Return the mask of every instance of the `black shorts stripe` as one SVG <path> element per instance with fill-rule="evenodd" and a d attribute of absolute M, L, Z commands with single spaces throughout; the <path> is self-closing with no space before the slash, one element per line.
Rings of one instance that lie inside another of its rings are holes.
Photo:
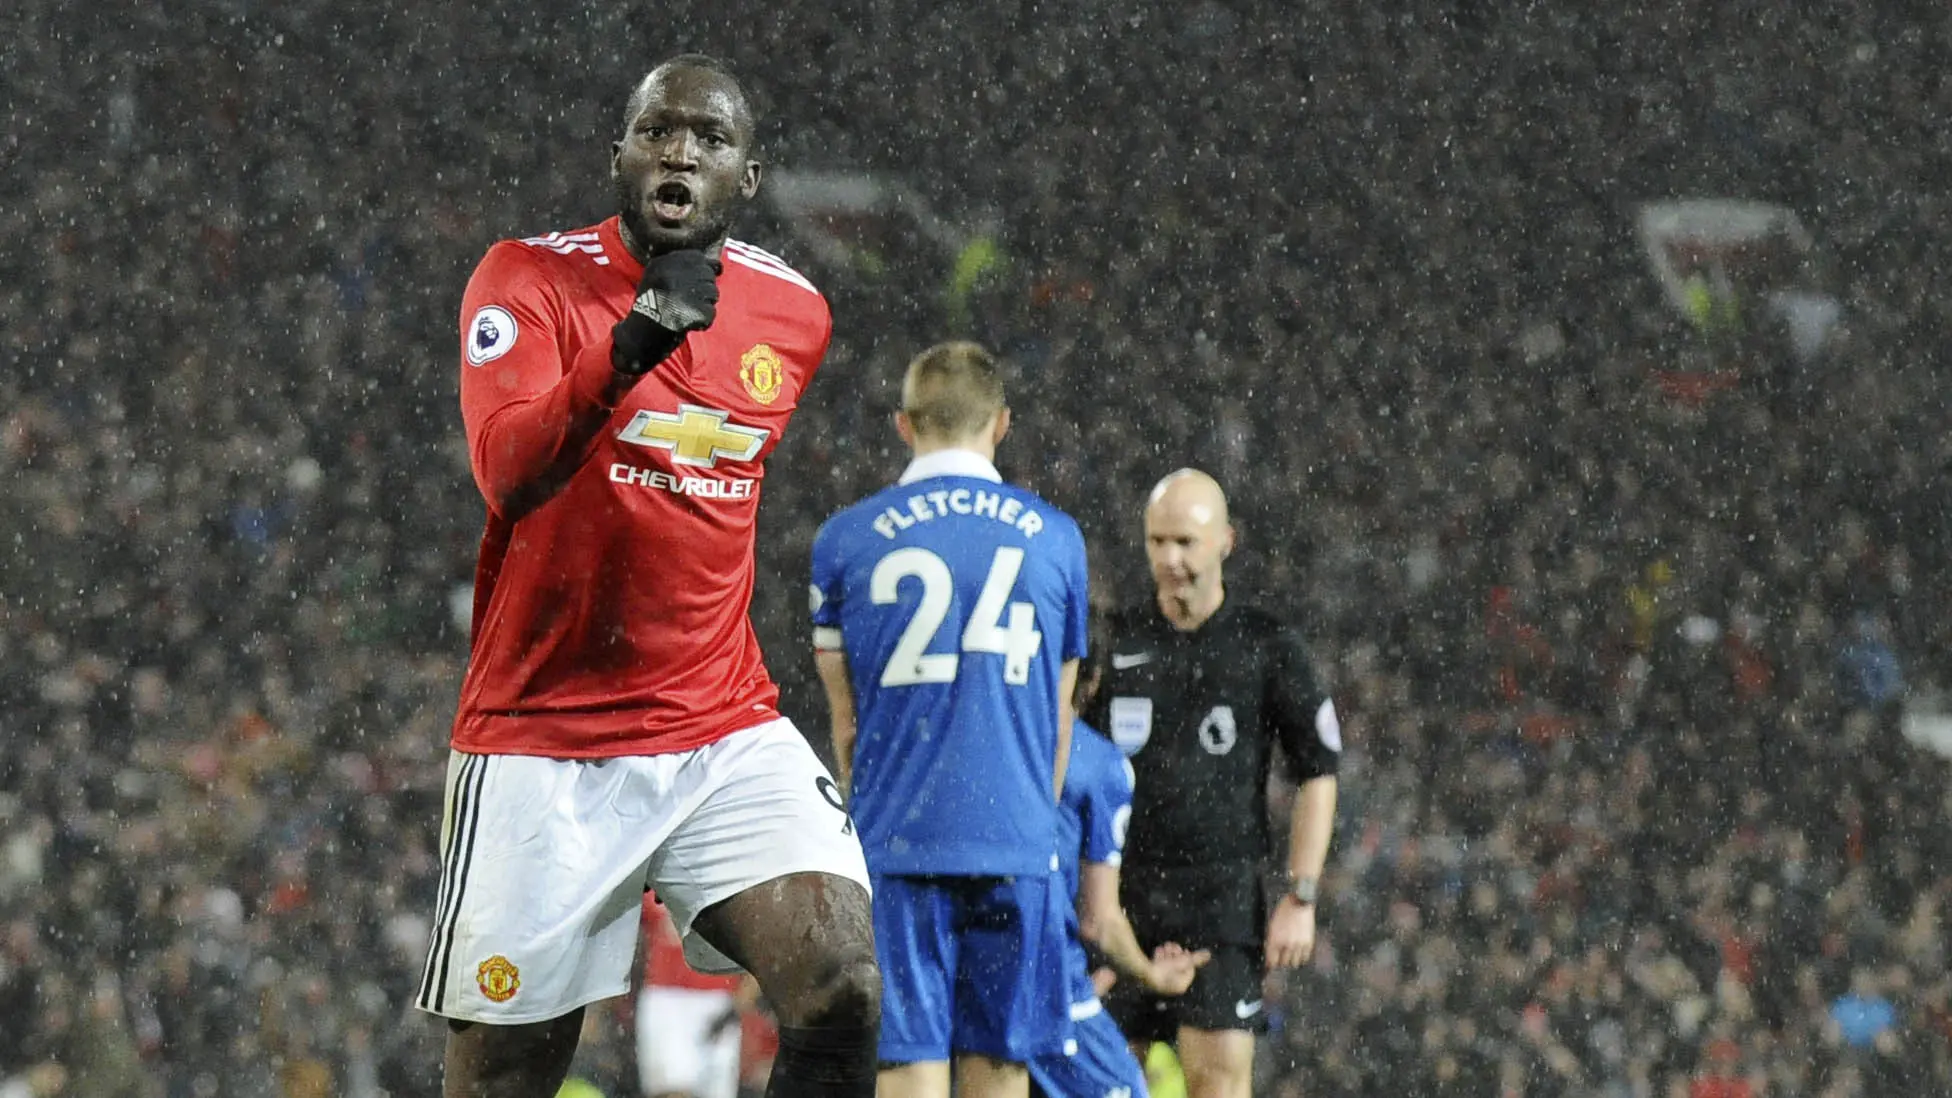
<path fill-rule="evenodd" d="M 441 856 L 442 868 L 428 956 L 416 1002 L 423 1007 L 427 1006 L 432 994 L 432 982 L 442 939 L 442 927 L 446 921 L 458 867 L 457 862 L 464 831 L 464 811 L 468 803 L 470 779 L 477 756 L 462 756 L 449 791 L 444 822 L 447 832 Z"/>
<path fill-rule="evenodd" d="M 471 815 L 468 827 L 466 844 L 461 853 L 458 878 L 447 919 L 439 973 L 436 978 L 434 1008 L 437 1012 L 444 1008 L 447 985 L 454 946 L 453 937 L 465 899 L 467 882 L 472 867 L 476 836 L 482 814 L 481 801 L 487 775 L 492 759 L 483 757 L 477 770 L 470 799 Z"/>
<path fill-rule="evenodd" d="M 480 813 L 480 793 L 485 780 L 487 757 L 471 755 L 464 757 L 456 780 L 449 817 L 452 825 L 443 859 L 442 880 L 435 918 L 435 928 L 418 1002 L 423 1009 L 437 1009 L 444 996 L 444 983 L 452 950 L 452 941 L 461 906 L 462 893 L 470 864 Z"/>

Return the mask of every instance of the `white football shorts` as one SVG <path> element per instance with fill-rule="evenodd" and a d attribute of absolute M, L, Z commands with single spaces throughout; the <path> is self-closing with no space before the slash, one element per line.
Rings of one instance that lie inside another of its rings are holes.
<path fill-rule="evenodd" d="M 640 936 L 643 892 L 653 888 L 669 911 L 692 968 L 709 973 L 737 972 L 736 965 L 691 930 L 699 912 L 747 889 L 788 874 L 815 871 L 869 885 L 864 857 L 830 774 L 788 719 L 781 718 L 690 751 L 661 755 L 590 759 L 451 753 L 441 842 L 443 870 L 429 955 L 416 1000 L 420 1009 L 444 1017 L 499 1025 L 543 1021 L 627 991 Z"/>
<path fill-rule="evenodd" d="M 647 1096 L 681 1094 L 699 1098 L 737 1098 L 742 1038 L 741 1021 L 735 1016 L 735 998 L 730 992 L 687 988 L 645 987 L 638 994 L 635 1024 L 641 1090 Z"/>

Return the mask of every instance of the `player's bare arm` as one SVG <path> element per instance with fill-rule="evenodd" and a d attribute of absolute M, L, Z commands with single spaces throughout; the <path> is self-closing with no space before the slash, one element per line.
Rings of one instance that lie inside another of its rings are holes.
<path fill-rule="evenodd" d="M 1060 801 L 1071 754 L 1073 730 L 1072 726 L 1076 716 L 1075 704 L 1076 686 L 1081 660 L 1073 659 L 1063 663 L 1060 673 L 1058 702 L 1057 741 L 1054 768 L 1053 801 Z"/>
<path fill-rule="evenodd" d="M 1163 944 L 1148 957 L 1139 942 L 1118 899 L 1120 872 L 1115 865 L 1087 862 L 1081 866 L 1078 905 L 1080 935 L 1103 952 L 1120 974 L 1135 979 L 1156 995 L 1181 995 L 1190 985 L 1199 968 L 1210 960 L 1210 951 L 1186 951 L 1175 943 Z"/>
<path fill-rule="evenodd" d="M 815 649 L 816 667 L 828 701 L 836 777 L 843 799 L 851 792 L 853 753 L 857 730 L 855 704 L 845 654 L 837 649 Z"/>

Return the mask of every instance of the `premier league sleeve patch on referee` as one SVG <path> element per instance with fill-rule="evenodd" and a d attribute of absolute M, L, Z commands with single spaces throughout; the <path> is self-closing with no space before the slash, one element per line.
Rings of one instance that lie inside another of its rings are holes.
<path fill-rule="evenodd" d="M 480 366 L 507 353 L 515 344 L 519 331 L 513 315 L 502 307 L 490 305 L 478 310 L 469 324 L 466 353 L 471 365 Z"/>

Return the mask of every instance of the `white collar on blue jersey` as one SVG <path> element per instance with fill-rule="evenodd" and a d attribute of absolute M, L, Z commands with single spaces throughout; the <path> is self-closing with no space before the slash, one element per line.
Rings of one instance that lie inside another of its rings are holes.
<path fill-rule="evenodd" d="M 905 485 L 919 480 L 943 476 L 960 476 L 1000 482 L 1002 478 L 991 462 L 976 452 L 962 449 L 944 449 L 916 457 L 909 463 L 898 483 Z"/>

